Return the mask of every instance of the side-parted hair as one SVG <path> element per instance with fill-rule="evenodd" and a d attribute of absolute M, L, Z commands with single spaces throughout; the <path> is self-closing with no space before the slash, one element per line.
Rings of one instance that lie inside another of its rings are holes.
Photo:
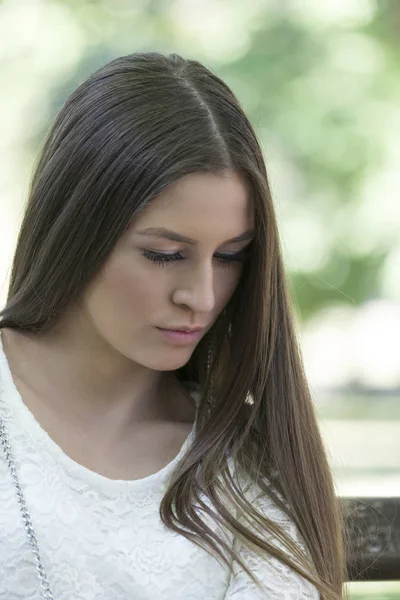
<path fill-rule="evenodd" d="M 263 558 L 276 557 L 315 585 L 323 600 L 336 600 L 343 597 L 343 584 L 347 579 L 344 522 L 340 501 L 335 492 L 333 480 L 304 371 L 284 269 L 277 226 L 262 152 L 251 124 L 230 88 L 210 70 L 195 60 L 155 53 L 137 53 L 115 59 L 94 73 L 74 91 L 60 111 L 48 135 L 32 178 L 30 193 L 15 252 L 6 307 L 0 314 L 0 326 L 39 333 L 50 329 L 65 309 L 79 297 L 107 260 L 116 243 L 142 209 L 170 185 L 191 174 L 237 172 L 247 181 L 254 209 L 255 235 L 249 258 L 233 296 L 206 336 L 200 341 L 187 364 L 176 372 L 181 381 L 196 381 L 202 391 L 193 445 L 179 464 L 159 507 L 163 523 L 208 551 L 229 567 L 234 559 L 251 577 L 255 578 L 234 548 L 208 527 L 197 512 L 196 503 L 219 524 Z M 260 494 L 270 498 L 294 522 L 308 550 L 304 553 L 291 537 L 251 501 L 240 484 L 242 473 Z M 270 534 L 283 540 L 286 552 L 266 540 Z"/>

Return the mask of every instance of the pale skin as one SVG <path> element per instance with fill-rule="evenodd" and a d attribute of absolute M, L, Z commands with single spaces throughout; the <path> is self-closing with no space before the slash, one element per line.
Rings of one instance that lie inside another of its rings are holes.
<path fill-rule="evenodd" d="M 241 242 L 228 241 L 254 229 L 254 220 L 251 202 L 246 184 L 236 172 L 220 174 L 194 174 L 186 177 L 163 192 L 134 220 L 127 233 L 122 236 L 98 275 L 83 292 L 79 302 L 70 307 L 49 333 L 34 336 L 3 328 L 3 343 L 15 384 L 24 402 L 53 440 L 76 462 L 111 479 L 137 479 L 158 471 L 175 457 L 193 425 L 195 406 L 193 400 L 174 375 L 174 371 L 187 363 L 198 342 L 187 345 L 176 345 L 165 338 L 155 327 L 172 328 L 182 325 L 189 327 L 204 326 L 203 335 L 209 330 L 231 297 L 239 282 L 243 267 L 241 260 L 220 261 L 227 256 L 232 258 L 249 246 L 251 233 Z M 191 239 L 191 242 L 175 241 L 143 232 L 150 228 L 164 228 Z M 143 252 L 179 256 L 183 259 L 155 264 Z"/>

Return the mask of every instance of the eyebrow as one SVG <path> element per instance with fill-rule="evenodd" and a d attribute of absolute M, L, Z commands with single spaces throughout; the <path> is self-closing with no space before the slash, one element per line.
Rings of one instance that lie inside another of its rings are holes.
<path fill-rule="evenodd" d="M 182 242 L 193 245 L 197 244 L 196 240 L 187 237 L 165 228 L 148 228 L 143 230 L 134 232 L 137 234 L 143 236 L 151 236 L 155 237 L 162 238 L 174 241 Z M 224 244 L 231 243 L 237 243 L 253 239 L 255 233 L 255 229 L 250 229 L 236 237 L 226 241 Z"/>

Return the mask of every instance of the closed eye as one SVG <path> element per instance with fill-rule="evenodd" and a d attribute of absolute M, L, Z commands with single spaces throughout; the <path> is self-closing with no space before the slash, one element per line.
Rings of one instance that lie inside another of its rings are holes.
<path fill-rule="evenodd" d="M 185 257 L 179 252 L 169 254 L 156 252 L 148 250 L 143 250 L 143 256 L 158 266 L 165 266 L 167 263 L 185 260 Z M 233 265 L 233 263 L 243 263 L 247 260 L 249 253 L 249 247 L 246 248 L 237 253 L 227 254 L 218 253 L 214 255 L 217 261 L 224 267 L 228 267 Z"/>

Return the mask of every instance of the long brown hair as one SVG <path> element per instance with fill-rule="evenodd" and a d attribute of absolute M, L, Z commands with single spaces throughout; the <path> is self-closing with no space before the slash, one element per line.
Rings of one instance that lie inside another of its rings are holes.
<path fill-rule="evenodd" d="M 343 519 L 304 372 L 283 265 L 275 215 L 262 154 L 257 138 L 235 95 L 221 79 L 197 61 L 156 53 L 138 53 L 112 60 L 82 83 L 70 96 L 56 118 L 45 143 L 32 179 L 30 194 L 19 236 L 13 263 L 6 306 L 1 313 L 0 327 L 19 328 L 33 333 L 50 329 L 67 305 L 77 298 L 103 265 L 115 245 L 136 214 L 168 186 L 190 173 L 235 171 L 243 175 L 249 186 L 255 214 L 255 235 L 249 258 L 236 291 L 208 334 L 199 343 L 187 364 L 176 372 L 180 381 L 196 381 L 202 389 L 194 442 L 176 470 L 159 508 L 162 522 L 218 557 L 228 567 L 233 559 L 255 580 L 238 552 L 200 518 L 199 506 L 227 531 L 262 557 L 275 556 L 314 584 L 324 600 L 342 599 L 346 568 Z M 306 552 L 257 506 L 256 497 L 270 497 L 296 526 L 305 543 Z M 285 552 L 266 540 L 268 533 L 283 541 Z M 246 489 L 241 482 L 250 482 Z"/>

